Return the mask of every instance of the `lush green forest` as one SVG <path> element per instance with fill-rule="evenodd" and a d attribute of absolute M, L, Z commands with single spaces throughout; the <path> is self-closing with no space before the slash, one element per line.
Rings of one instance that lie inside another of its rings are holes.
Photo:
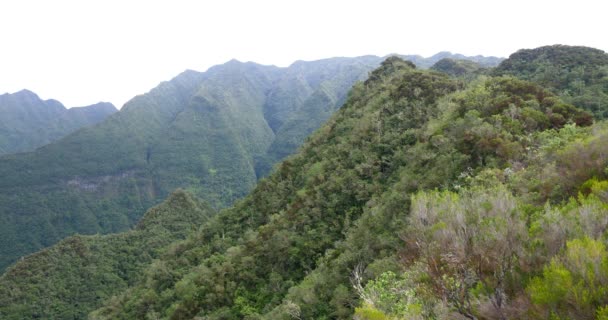
<path fill-rule="evenodd" d="M 55 141 L 83 127 L 90 126 L 100 122 L 118 110 L 111 103 L 99 103 L 91 106 L 66 109 L 61 103 L 55 100 L 41 100 L 34 92 L 23 90 L 15 93 L 0 95 L 0 133 L 0 155 L 30 151 Z"/>
<path fill-rule="evenodd" d="M 513 75 L 523 79 L 536 82 L 556 93 L 564 100 L 591 111 L 597 119 L 603 119 L 608 117 L 608 55 L 601 50 L 585 47 L 577 47 L 556 45 L 532 49 L 520 50 L 501 63 L 493 72 L 497 75 Z"/>
<path fill-rule="evenodd" d="M 211 68 L 205 72 L 187 71 L 128 102 L 121 110 L 96 126 L 84 128 L 54 143 L 41 147 L 34 152 L 0 157 L 0 271 L 22 256 L 54 244 L 68 235 L 120 232 L 134 225 L 148 208 L 159 203 L 176 188 L 183 188 L 217 208 L 223 208 L 248 194 L 259 178 L 267 175 L 278 161 L 295 152 L 307 136 L 319 127 L 343 104 L 352 85 L 366 78 L 369 72 L 380 64 L 382 58 L 373 55 L 354 58 L 335 58 L 309 62 L 299 61 L 286 68 L 233 61 Z M 415 57 L 416 62 L 427 66 L 441 57 L 462 57 L 447 52 L 429 58 Z M 498 64 L 499 58 L 472 57 L 482 63 Z"/>
<path fill-rule="evenodd" d="M 471 80 L 477 76 L 482 74 L 486 74 L 489 72 L 490 68 L 485 68 L 480 64 L 470 60 L 460 59 L 445 58 L 436 62 L 430 69 L 437 71 L 442 72 L 455 77 L 466 78 L 466 80 Z"/>
<path fill-rule="evenodd" d="M 296 63 L 290 69 L 232 61 L 203 72 L 187 71 L 143 95 L 135 97 L 118 112 L 97 126 L 85 128 L 59 141 L 40 148 L 34 152 L 0 157 L 0 270 L 20 257 L 55 243 L 65 237 L 76 233 L 89 234 L 125 231 L 140 219 L 145 210 L 161 201 L 175 188 L 184 188 L 217 208 L 226 206 L 247 194 L 254 186 L 258 177 L 271 169 L 274 163 L 294 151 L 308 133 L 320 126 L 340 105 L 352 84 L 361 79 L 379 62 L 379 57 L 361 57 Z"/>
<path fill-rule="evenodd" d="M 286 160 L 243 201 L 216 216 L 212 221 L 161 259 L 167 269 L 151 266 L 148 278 L 107 302 L 106 306 L 90 314 L 93 319 L 165 318 L 250 319 L 324 319 L 357 317 L 361 319 L 417 317 L 483 317 L 483 311 L 524 317 L 535 312 L 551 312 L 550 307 L 527 295 L 526 287 L 543 282 L 543 268 L 559 257 L 563 243 L 577 238 L 575 233 L 561 238 L 540 238 L 531 249 L 536 255 L 536 268 L 518 269 L 519 258 L 496 243 L 516 251 L 528 244 L 522 232 L 540 232 L 547 212 L 574 212 L 588 206 L 590 217 L 602 215 L 602 201 L 591 194 L 572 200 L 584 184 L 593 190 L 603 180 L 606 158 L 591 150 L 602 147 L 602 126 L 591 127 L 590 114 L 567 103 L 537 85 L 510 77 L 482 77 L 467 85 L 440 73 L 416 70 L 412 64 L 392 57 L 370 75 L 369 80 L 354 87 L 342 109 L 309 139 L 297 155 Z M 506 260 L 486 262 L 486 253 L 468 252 L 475 239 Z M 529 308 L 511 312 L 508 302 L 529 299 Z M 434 209 L 440 213 L 428 213 L 443 200 L 458 210 Z M 457 239 L 454 234 L 464 238 L 452 246 L 441 246 L 437 237 L 449 242 Z M 589 303 L 590 312 L 602 306 L 601 299 Z M 178 275 L 170 280 L 162 276 L 168 268 Z M 414 221 L 417 209 L 430 216 Z M 429 248 L 410 248 L 425 244 L 416 238 L 426 239 Z M 550 121 L 555 113 L 566 121 Z M 507 288 L 506 280 L 513 281 L 515 288 Z M 491 301 L 502 298 L 495 309 Z M 589 152 L 580 152 L 581 146 L 588 146 Z M 432 279 L 434 268 L 442 272 Z M 554 165 L 552 177 L 545 172 Z M 460 234 L 470 225 L 471 233 Z M 475 293 L 478 303 L 470 302 Z M 516 279 L 512 271 L 522 272 Z M 587 229 L 577 234 L 587 236 Z"/>
<path fill-rule="evenodd" d="M 607 319 L 608 315 L 608 254 L 605 231 L 608 227 L 608 124 L 599 119 L 595 109 L 574 103 L 550 86 L 519 75 L 495 75 L 498 71 L 467 62 L 443 59 L 427 71 L 397 57 L 390 57 L 349 91 L 343 106 L 305 141 L 297 153 L 284 160 L 243 199 L 213 215 L 211 209 L 181 190 L 147 214 L 132 232 L 103 236 L 75 236 L 15 264 L 0 280 L 0 318 L 17 319 L 23 314 L 55 318 L 126 319 Z M 551 55 L 577 55 L 581 48 L 557 46 Z M 519 52 L 500 65 L 509 65 Z M 155 225 L 154 232 L 143 232 Z"/>
<path fill-rule="evenodd" d="M 142 277 L 146 267 L 162 254 L 169 244 L 182 239 L 214 215 L 213 209 L 197 200 L 181 189 L 171 194 L 164 202 L 148 211 L 134 229 L 124 233 L 110 235 L 72 236 L 52 247 L 24 258 L 0 277 L 0 314 L 3 319 L 84 319 L 89 311 L 99 307 L 104 300 L 133 284 Z"/>

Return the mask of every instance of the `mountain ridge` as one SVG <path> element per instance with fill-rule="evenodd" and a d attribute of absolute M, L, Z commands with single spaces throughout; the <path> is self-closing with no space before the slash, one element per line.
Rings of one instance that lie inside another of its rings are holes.
<path fill-rule="evenodd" d="M 530 49 L 521 49 L 511 55 L 497 66 L 493 71 L 493 75 L 511 75 L 522 79 L 539 83 L 558 95 L 567 102 L 580 106 L 593 113 L 597 119 L 608 118 L 608 54 L 602 50 L 581 46 L 571 46 L 558 44 Z"/>
<path fill-rule="evenodd" d="M 216 207 L 224 206 L 247 193 L 256 181 L 255 161 L 263 161 L 269 171 L 275 159 L 261 159 L 276 135 L 267 124 L 263 111 L 267 93 L 279 80 L 279 68 L 233 61 L 227 65 L 210 68 L 207 72 L 185 71 L 172 79 L 161 83 L 147 93 L 133 98 L 120 111 L 94 127 L 85 128 L 55 143 L 44 146 L 34 152 L 0 157 L 0 172 L 4 178 L 0 183 L 0 217 L 2 224 L 2 267 L 17 256 L 47 246 L 72 233 L 106 233 L 124 230 L 135 223 L 147 208 L 159 202 L 174 189 L 182 187 L 209 201 Z M 296 98 L 276 102 L 279 108 L 292 101 L 304 100 L 311 92 L 292 92 L 287 90 L 287 96 Z M 346 81 L 348 87 L 359 78 L 358 74 L 338 81 Z M 371 66 L 358 68 L 361 75 L 366 73 Z M 323 119 L 318 119 L 312 126 L 318 126 Z"/>
<path fill-rule="evenodd" d="M 508 76 L 470 73 L 469 65 L 446 65 L 445 71 L 458 71 L 461 66 L 470 77 L 416 68 L 413 63 L 390 56 L 362 82 L 357 82 L 347 95 L 346 103 L 298 149 L 257 185 L 248 196 L 210 218 L 185 239 L 174 243 L 127 286 L 106 293 L 107 299 L 85 307 L 67 305 L 65 311 L 85 314 L 102 303 L 102 307 L 87 315 L 91 320 L 140 318 L 171 319 L 327 319 L 456 318 L 521 319 L 604 315 L 608 301 L 603 290 L 608 276 L 608 253 L 604 247 L 608 183 L 607 122 L 593 120 L 591 115 L 538 84 Z M 38 284 L 21 277 L 0 279 L 16 290 L 35 292 Z M 227 101 L 235 96 L 204 92 L 212 97 L 192 106 L 224 110 L 216 100 Z M 336 95 L 329 84 L 320 84 L 318 94 L 332 103 Z M 11 294 L 0 292 L 0 298 L 12 307 Z M 19 318 L 17 313 L 5 307 L 0 314 Z M 73 262 L 67 249 L 65 259 L 68 266 Z M 19 262 L 13 268 L 25 268 Z"/>
<path fill-rule="evenodd" d="M 148 210 L 134 228 L 119 234 L 97 235 L 76 235 L 68 237 L 54 246 L 22 258 L 16 267 L 8 269 L 0 278 L 2 285 L 0 289 L 0 316 L 18 313 L 18 318 L 52 317 L 61 318 L 84 318 L 88 313 L 87 309 L 95 308 L 102 301 L 109 298 L 119 288 L 126 289 L 133 280 L 141 276 L 144 267 L 160 255 L 168 244 L 184 239 L 189 233 L 214 215 L 213 210 L 207 205 L 198 201 L 182 190 L 177 190 L 171 194 L 160 204 Z M 39 293 L 32 296 L 19 289 L 20 284 L 12 283 L 12 279 L 27 279 L 28 284 L 34 283 Z M 4 299 L 11 295 L 12 304 Z M 101 275 L 102 270 L 113 276 Z"/>
<path fill-rule="evenodd" d="M 361 58 L 333 58 L 310 62 L 300 62 L 286 68 L 234 61 L 210 68 L 205 72 L 188 70 L 127 102 L 122 109 L 94 127 L 87 127 L 52 144 L 44 146 L 34 152 L 0 157 L 0 173 L 4 178 L 0 183 L 0 243 L 0 268 L 4 267 L 22 255 L 50 245 L 74 232 L 86 234 L 118 232 L 132 226 L 149 207 L 158 203 L 176 188 L 183 188 L 208 202 L 215 208 L 225 207 L 248 193 L 260 177 L 266 176 L 277 162 L 295 151 L 310 133 L 314 131 L 340 107 L 352 85 L 366 78 L 368 73 L 380 63 L 380 57 L 366 56 Z"/>
<path fill-rule="evenodd" d="M 526 162 L 535 155 L 517 151 L 537 147 L 528 139 L 542 132 L 578 130 L 574 124 L 544 121 L 557 112 L 573 123 L 585 112 L 561 101 L 538 85 L 510 77 L 482 78 L 463 87 L 462 81 L 437 72 L 416 70 L 414 64 L 390 57 L 364 82 L 354 86 L 345 105 L 321 128 L 312 135 L 298 153 L 288 158 L 267 178 L 260 181 L 252 193 L 232 207 L 222 211 L 188 239 L 175 245 L 177 249 L 160 258 L 159 266 L 150 266 L 148 280 L 142 280 L 89 315 L 93 319 L 120 319 L 154 317 L 165 319 L 201 318 L 216 319 L 336 319 L 351 319 L 355 313 L 362 319 L 373 319 L 370 309 L 394 311 L 387 306 L 402 302 L 371 293 L 365 296 L 363 279 L 358 291 L 356 277 L 381 280 L 380 276 L 388 271 L 402 272 L 408 265 L 400 257 L 407 253 L 403 239 L 412 195 L 423 190 L 466 188 L 477 173 L 491 185 L 512 165 Z M 556 183 L 553 190 L 569 190 L 564 194 L 555 193 L 552 197 L 565 197 L 577 193 Z M 547 199 L 532 200 L 530 205 L 542 211 Z M 542 162 L 518 174 L 537 173 Z M 162 278 L 164 268 L 174 270 L 173 279 Z M 505 101 L 511 101 L 513 114 L 504 112 Z M 515 183 L 537 180 L 513 177 Z M 424 304 L 411 310 L 426 310 Z M 446 318 L 456 318 L 455 311 Z M 367 307 L 367 300 L 376 303 Z M 442 231 L 440 224 L 432 227 Z M 389 288 L 395 281 L 387 281 Z M 582 128 L 589 122 L 580 122 Z"/>
<path fill-rule="evenodd" d="M 35 92 L 25 89 L 11 94 L 7 93 L 0 95 L 0 112 L 4 115 L 0 119 L 0 156 L 6 154 L 32 151 L 37 148 L 58 140 L 83 127 L 97 124 L 118 110 L 111 103 L 101 102 L 88 106 L 68 108 L 55 99 L 42 100 Z"/>

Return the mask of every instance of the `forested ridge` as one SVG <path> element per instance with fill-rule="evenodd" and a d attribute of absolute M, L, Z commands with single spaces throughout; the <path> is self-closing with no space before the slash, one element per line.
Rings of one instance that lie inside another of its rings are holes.
<path fill-rule="evenodd" d="M 104 293 L 86 306 L 62 302 L 63 312 L 94 319 L 608 319 L 608 252 L 605 245 L 608 220 L 608 124 L 602 120 L 604 105 L 580 103 L 579 96 L 564 91 L 521 61 L 542 61 L 544 69 L 562 70 L 568 84 L 576 80 L 571 70 L 577 59 L 590 53 L 601 71 L 606 53 L 583 47 L 555 46 L 517 52 L 495 69 L 453 59 L 442 59 L 428 71 L 398 57 L 389 57 L 363 81 L 355 83 L 341 106 L 294 154 L 284 160 L 243 199 L 213 215 L 207 208 L 199 225 L 178 237 L 183 240 L 162 242 L 154 254 L 136 264 L 137 275 L 126 275 L 115 291 L 94 278 L 86 285 Z M 83 269 L 68 244 L 75 239 L 90 239 L 79 235 L 15 264 L 0 280 L 0 299 L 0 317 L 19 320 L 20 306 L 32 292 L 56 294 L 49 283 L 65 281 L 67 274 L 51 270 L 56 279 L 41 285 L 34 272 L 24 277 L 14 272 L 51 255 L 80 273 Z M 594 72 L 579 93 L 591 97 L 608 92 L 603 74 Z M 175 210 L 175 218 L 193 211 L 187 205 Z M 61 317 L 57 310 L 43 310 L 41 317 Z M 122 247 L 116 246 L 105 253 L 119 261 L 126 257 L 112 253 Z M 116 271 L 107 268 L 96 275 L 111 277 Z M 189 203 L 198 203 L 192 196 L 178 192 Z M 163 205 L 165 216 L 172 216 L 172 206 Z M 60 305 L 41 301 L 40 306 Z M 125 235 L 107 235 L 98 240 Z"/>
<path fill-rule="evenodd" d="M 84 128 L 54 143 L 43 146 L 33 152 L 0 156 L 0 270 L 20 257 L 51 245 L 73 233 L 89 234 L 125 231 L 137 222 L 148 208 L 160 202 L 176 188 L 184 188 L 219 209 L 248 194 L 260 176 L 265 175 L 277 161 L 294 152 L 306 135 L 320 126 L 340 105 L 352 84 L 365 76 L 379 61 L 379 57 L 361 57 L 297 63 L 289 69 L 234 61 L 211 68 L 206 72 L 187 71 L 128 102 L 121 110 L 96 126 Z"/>
<path fill-rule="evenodd" d="M 121 110 L 95 126 L 86 126 L 74 133 L 31 152 L 0 156 L 0 271 L 24 255 L 49 246 L 70 235 L 120 232 L 132 227 L 149 207 L 159 203 L 177 188 L 182 188 L 209 203 L 213 208 L 225 208 L 251 191 L 259 178 L 266 176 L 277 162 L 296 151 L 305 138 L 325 122 L 343 103 L 352 85 L 364 79 L 383 59 L 376 56 L 363 56 L 352 58 L 333 58 L 314 61 L 298 61 L 284 68 L 234 60 L 202 72 L 187 70 L 169 81 L 163 82 L 149 92 L 135 97 L 125 104 Z M 32 93 L 24 91 L 17 94 L 0 96 L 0 110 L 8 100 L 10 109 L 25 111 L 12 118 L 25 119 L 34 122 L 45 115 L 44 110 L 62 110 L 71 115 L 84 117 L 91 108 L 74 108 L 67 110 L 56 101 L 42 101 Z M 417 63 L 427 66 L 441 57 L 465 57 L 444 52 L 429 58 L 411 56 Z M 496 65 L 500 58 L 478 56 L 470 58 L 486 65 Z M 7 116 L 8 123 L 22 124 Z"/>
<path fill-rule="evenodd" d="M 0 155 L 31 151 L 37 148 L 58 140 L 71 133 L 81 128 L 93 125 L 102 121 L 117 110 L 112 104 L 102 102 L 84 107 L 77 107 L 68 109 L 57 100 L 42 100 L 34 93 L 28 90 L 23 90 L 10 94 L 0 94 L 0 132 Z"/>
<path fill-rule="evenodd" d="M 20 262 L 6 271 L 0 278 L 0 313 L 3 319 L 66 319 L 85 318 L 89 311 L 93 309 L 117 292 L 126 288 L 142 277 L 143 270 L 158 257 L 170 243 L 184 238 L 214 214 L 214 210 L 182 190 L 176 190 L 164 202 L 148 211 L 134 229 L 124 233 L 105 235 L 77 235 L 67 238 L 50 248 L 23 258 Z"/>
<path fill-rule="evenodd" d="M 601 50 L 586 47 L 555 45 L 529 49 L 522 49 L 510 56 L 510 58 L 502 62 L 493 72 L 497 75 L 513 75 L 523 79 L 533 81 L 540 84 L 557 94 L 566 101 L 591 111 L 598 120 L 608 117 L 608 55 Z"/>

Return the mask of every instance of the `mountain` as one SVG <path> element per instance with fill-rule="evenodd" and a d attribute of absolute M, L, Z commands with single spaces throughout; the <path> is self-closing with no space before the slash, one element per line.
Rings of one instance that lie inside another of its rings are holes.
<path fill-rule="evenodd" d="M 448 74 L 452 76 L 459 77 L 474 77 L 482 73 L 487 72 L 488 69 L 484 68 L 481 64 L 468 60 L 455 59 L 449 58 L 443 58 L 435 63 L 430 69 Z"/>
<path fill-rule="evenodd" d="M 223 207 L 248 193 L 255 184 L 260 173 L 269 171 L 274 163 L 295 150 L 309 132 L 317 128 L 337 108 L 354 82 L 364 79 L 380 58 L 362 57 L 330 59 L 312 62 L 298 62 L 287 69 L 235 61 L 211 68 L 206 72 L 187 71 L 126 103 L 121 110 L 95 126 L 86 128 L 33 152 L 6 156 L 0 158 L 0 252 L 0 268 L 4 268 L 19 257 L 55 243 L 66 236 L 76 233 L 89 234 L 124 231 L 138 221 L 145 210 L 163 199 L 176 188 L 184 188 L 217 207 Z"/>
<path fill-rule="evenodd" d="M 490 68 L 498 66 L 504 59 L 504 58 L 490 56 L 488 57 L 479 55 L 475 56 L 466 56 L 458 53 L 454 54 L 448 51 L 442 51 L 430 57 L 425 58 L 419 55 L 396 55 L 405 60 L 413 62 L 418 68 L 425 69 L 431 68 L 435 64 L 441 60 L 445 59 L 464 60 L 473 62 L 485 68 Z"/>
<path fill-rule="evenodd" d="M 599 119 L 608 118 L 608 54 L 601 50 L 587 47 L 577 46 L 554 45 L 530 49 L 521 49 L 502 62 L 494 71 L 494 75 L 511 75 L 538 83 L 548 88 L 568 102 L 581 107 L 591 112 Z"/>
<path fill-rule="evenodd" d="M 2 116 L 0 120 L 0 155 L 30 151 L 55 141 L 83 127 L 90 126 L 100 122 L 118 110 L 110 103 L 99 103 L 90 106 L 66 109 L 61 103 L 55 100 L 42 100 L 34 92 L 23 90 L 15 93 L 0 95 L 0 112 Z"/>
<path fill-rule="evenodd" d="M 482 76 L 466 82 L 439 72 L 419 70 L 411 63 L 392 56 L 349 92 L 344 105 L 291 156 L 257 184 L 247 197 L 205 221 L 185 239 L 173 243 L 145 268 L 135 263 L 138 273 L 125 275 L 128 288 L 107 289 L 104 278 L 116 274 L 111 268 L 94 272 L 102 280 L 65 284 L 71 274 L 85 274 L 77 248 L 63 243 L 16 263 L 0 281 L 11 290 L 0 290 L 0 317 L 18 319 L 24 305 L 40 296 L 52 296 L 50 300 L 36 300 L 36 308 L 51 315 L 64 314 L 80 317 L 95 305 L 104 305 L 88 315 L 92 319 L 346 319 L 435 318 L 468 319 L 592 318 L 605 316 L 608 254 L 603 241 L 608 223 L 607 123 L 599 121 L 592 125 L 589 114 L 538 85 L 512 77 Z M 80 307 L 65 297 L 54 300 L 58 291 L 50 283 L 55 282 L 74 291 L 95 288 L 110 298 Z M 61 269 L 35 269 L 48 264 L 49 256 L 74 269 L 67 274 Z M 163 206 L 166 217 L 182 215 L 192 209 L 181 210 Z M 111 252 L 122 252 L 119 242 Z M 22 275 L 13 270 L 34 270 Z M 44 276 L 58 280 L 41 281 Z"/>
<path fill-rule="evenodd" d="M 578 138 L 589 137 L 585 112 L 561 101 L 552 94 L 535 84 L 507 77 L 481 79 L 466 86 L 444 74 L 414 69 L 414 64 L 390 57 L 365 82 L 355 85 L 343 107 L 301 147 L 297 154 L 288 158 L 267 178 L 262 180 L 248 197 L 218 214 L 188 239 L 178 244 L 147 269 L 146 277 L 90 315 L 90 319 L 121 319 L 142 318 L 179 319 L 199 318 L 210 319 L 348 319 L 356 312 L 360 319 L 376 319 L 369 314 L 381 314 L 398 302 L 380 295 L 410 278 L 381 281 L 392 272 L 403 273 L 411 265 L 399 257 L 407 253 L 403 239 L 414 232 L 408 222 L 411 204 L 424 203 L 420 210 L 433 206 L 412 196 L 425 190 L 464 190 L 482 183 L 488 191 L 511 178 L 512 188 L 529 196 L 527 212 L 542 215 L 548 203 L 556 203 L 576 194 L 578 186 L 598 171 L 568 170 L 566 178 L 547 174 L 542 170 L 558 156 L 555 172 L 560 172 L 572 165 L 590 163 L 581 152 L 574 153 Z M 456 309 L 455 301 L 435 297 L 435 291 L 422 291 L 415 296 L 438 304 L 438 311 Z M 490 194 L 471 208 L 502 208 Z M 560 113 L 570 124 L 549 121 L 551 114 Z M 591 139 L 594 148 L 602 148 L 603 135 Z M 591 168 L 601 169 L 608 161 L 603 155 Z M 384 285 L 374 292 L 370 279 Z M 422 306 L 412 306 L 411 312 L 426 311 Z M 439 221 L 427 234 L 442 227 Z M 353 308 L 369 301 L 376 304 Z M 483 287 L 475 294 L 484 295 Z M 171 270 L 172 277 L 166 277 L 167 270 Z M 497 224 L 488 224 L 489 231 Z"/>
<path fill-rule="evenodd" d="M 308 135 L 328 119 L 344 102 L 351 85 L 367 78 L 369 72 L 383 60 L 372 55 L 355 58 L 335 58 L 309 62 L 299 61 L 286 68 L 280 68 L 233 60 L 203 72 L 189 70 L 126 103 L 122 109 L 94 127 L 88 127 L 33 152 L 0 157 L 0 256 L 0 271 L 20 257 L 51 245 L 63 238 L 76 233 L 87 234 L 121 232 L 127 229 L 138 221 L 145 210 L 160 202 L 174 189 L 183 188 L 218 208 L 226 207 L 249 192 L 260 178 L 271 172 L 274 164 L 296 151 Z"/>
<path fill-rule="evenodd" d="M 147 211 L 134 229 L 120 234 L 86 236 L 80 235 L 72 236 L 45 250 L 23 258 L 14 268 L 10 268 L 0 279 L 0 318 L 5 319 L 45 318 L 62 319 L 84 319 L 88 312 L 100 306 L 102 302 L 121 290 L 125 289 L 143 276 L 142 270 L 163 252 L 170 243 L 183 239 L 215 213 L 210 207 L 194 199 L 186 192 L 179 190 L 170 195 L 163 203 Z"/>

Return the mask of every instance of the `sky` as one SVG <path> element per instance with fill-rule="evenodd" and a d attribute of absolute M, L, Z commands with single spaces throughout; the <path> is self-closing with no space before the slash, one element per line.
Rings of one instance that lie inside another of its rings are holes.
<path fill-rule="evenodd" d="M 112 102 L 119 108 L 132 97 L 142 94 L 187 69 L 202 71 L 232 59 L 282 66 L 287 66 L 296 60 L 313 60 L 337 56 L 384 55 L 392 53 L 430 55 L 442 51 L 465 54 L 507 57 L 518 49 L 558 44 L 591 46 L 608 52 L 606 13 L 600 0 L 554 1 L 536 0 L 470 0 L 368 1 L 314 0 L 300 1 L 172 0 L 168 1 L 104 0 L 2 0 L 0 4 L 0 94 L 27 89 L 35 92 L 43 99 L 57 99 L 68 107 L 82 106 L 104 101 Z"/>

